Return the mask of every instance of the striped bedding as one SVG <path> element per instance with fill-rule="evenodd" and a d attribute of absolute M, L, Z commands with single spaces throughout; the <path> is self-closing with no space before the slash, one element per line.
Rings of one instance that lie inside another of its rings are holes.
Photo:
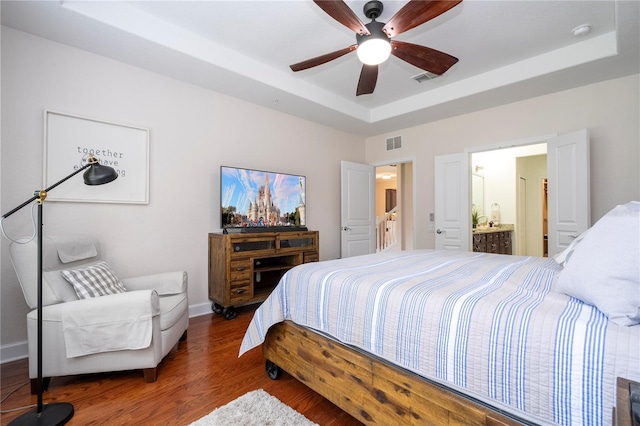
<path fill-rule="evenodd" d="M 241 345 L 240 354 L 263 343 L 268 327 L 285 319 L 320 331 L 340 341 L 374 354 L 415 373 L 444 384 L 536 424 L 584 425 L 611 425 L 615 396 L 615 378 L 619 376 L 640 381 L 640 326 L 626 327 L 613 324 L 597 309 L 578 300 L 554 291 L 554 282 L 561 268 L 553 259 L 450 251 L 417 250 L 369 255 L 302 265 L 287 272 L 271 295 L 257 310 Z"/>

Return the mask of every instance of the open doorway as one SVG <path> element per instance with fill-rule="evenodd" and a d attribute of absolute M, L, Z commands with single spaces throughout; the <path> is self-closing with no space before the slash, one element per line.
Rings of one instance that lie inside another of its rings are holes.
<path fill-rule="evenodd" d="M 547 255 L 546 242 L 548 229 L 546 225 L 547 212 L 546 195 L 547 167 L 547 155 L 545 154 L 516 156 L 516 177 L 520 183 L 525 182 L 525 185 L 519 184 L 516 196 L 517 209 L 516 214 L 516 254 L 542 257 Z"/>
<path fill-rule="evenodd" d="M 375 166 L 376 184 L 375 206 L 376 222 L 376 252 L 413 249 L 413 162 L 400 162 Z"/>
<path fill-rule="evenodd" d="M 477 165 L 481 171 L 484 166 L 484 178 L 495 167 L 488 168 L 481 164 L 473 164 L 471 160 L 478 161 L 476 154 L 488 153 L 490 161 L 495 162 L 496 171 L 508 168 L 515 168 L 513 159 L 506 161 L 499 161 L 500 153 L 514 147 L 531 147 L 538 145 L 545 151 L 529 154 L 536 155 L 546 152 L 547 160 L 546 212 L 547 224 L 547 256 L 553 256 L 567 248 L 576 237 L 590 227 L 590 188 L 589 133 L 585 128 L 561 135 L 549 135 L 511 142 L 506 142 L 488 147 L 468 148 L 466 152 L 435 156 L 435 249 L 475 250 L 475 245 L 471 244 L 472 238 L 476 236 L 472 227 L 473 219 L 472 211 L 471 176 Z M 493 199 L 495 194 L 490 193 L 491 184 L 485 186 L 485 208 L 496 203 L 502 208 L 499 212 L 501 224 L 514 220 L 516 210 L 513 205 L 518 205 L 515 188 L 518 186 L 515 171 L 504 178 L 511 181 L 513 186 L 502 205 L 500 200 Z M 543 185 L 530 185 L 526 184 L 527 194 L 530 188 L 539 188 Z M 501 233 L 504 237 L 507 230 L 503 229 Z M 513 225 L 508 232 L 513 235 Z M 513 210 L 507 213 L 507 207 Z M 544 242 L 544 235 L 539 236 Z M 493 216 L 493 211 L 488 212 Z"/>
<path fill-rule="evenodd" d="M 534 143 L 529 145 L 524 145 L 472 153 L 471 161 L 473 177 L 483 182 L 481 200 L 474 192 L 476 187 L 472 185 L 472 197 L 474 204 L 482 206 L 478 216 L 489 219 L 493 214 L 491 206 L 498 206 L 500 224 L 513 226 L 512 244 L 514 249 L 512 254 L 543 257 L 547 251 L 547 233 L 544 221 L 547 216 L 544 198 L 547 173 L 547 143 Z"/>

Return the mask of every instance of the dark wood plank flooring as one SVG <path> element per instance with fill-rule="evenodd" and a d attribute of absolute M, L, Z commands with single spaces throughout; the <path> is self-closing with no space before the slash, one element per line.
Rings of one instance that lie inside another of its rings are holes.
<path fill-rule="evenodd" d="M 286 373 L 278 380 L 270 380 L 265 372 L 265 360 L 259 347 L 238 358 L 237 354 L 245 330 L 257 305 L 239 308 L 237 318 L 227 321 L 220 315 L 212 314 L 190 319 L 187 342 L 181 342 L 178 350 L 163 360 L 158 369 L 158 377 L 156 383 L 146 383 L 141 371 L 131 371 L 52 378 L 48 391 L 44 392 L 44 402 L 71 402 L 74 406 L 75 414 L 68 425 L 187 425 L 219 407 L 252 390 L 263 389 L 322 426 L 362 425 L 358 421 Z M 35 403 L 37 397 L 30 395 L 27 359 L 1 365 L 1 393 L 3 398 L 18 387 L 2 404 L 2 411 Z M 28 410 L 1 414 L 1 424 L 5 425 Z"/>

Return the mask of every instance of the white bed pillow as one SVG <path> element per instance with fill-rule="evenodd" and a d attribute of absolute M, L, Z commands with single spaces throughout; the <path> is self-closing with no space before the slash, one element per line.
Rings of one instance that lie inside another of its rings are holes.
<path fill-rule="evenodd" d="M 575 238 L 562 252 L 558 253 L 553 257 L 556 262 L 562 266 L 567 262 L 575 250 L 578 243 L 585 237 L 589 230 L 589 228 Z"/>
<path fill-rule="evenodd" d="M 126 289 L 109 267 L 106 262 L 102 261 L 86 268 L 75 270 L 66 270 L 60 271 L 62 276 L 72 285 L 79 299 L 85 299 L 126 292 Z"/>
<path fill-rule="evenodd" d="M 574 245 L 571 255 L 566 258 L 563 269 L 560 273 L 556 287 L 558 291 L 579 299 L 598 308 L 613 322 L 621 325 L 630 326 L 640 324 L 640 202 L 635 201 L 623 205 L 619 205 L 604 216 L 586 233 L 579 243 Z"/>

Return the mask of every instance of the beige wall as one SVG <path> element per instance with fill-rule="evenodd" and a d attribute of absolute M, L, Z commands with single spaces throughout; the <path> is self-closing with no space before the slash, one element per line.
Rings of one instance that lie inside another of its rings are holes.
<path fill-rule="evenodd" d="M 508 141 L 516 141 L 554 133 L 563 134 L 584 128 L 590 131 L 591 159 L 591 217 L 594 222 L 617 204 L 640 199 L 640 139 L 639 128 L 640 118 L 639 75 L 633 75 L 489 109 L 369 138 L 366 142 L 366 162 L 371 163 L 392 162 L 398 154 L 385 152 L 385 138 L 401 135 L 403 139 L 402 157 L 413 156 L 417 159 L 414 164 L 416 175 L 416 248 L 434 248 L 434 233 L 429 231 L 428 213 L 434 211 L 434 159 L 436 155 L 464 152 L 467 147 L 489 146 Z"/>
<path fill-rule="evenodd" d="M 402 243 L 402 250 L 414 249 L 414 212 L 413 197 L 414 191 L 413 168 L 413 162 L 407 162 L 398 164 L 399 170 L 399 201 L 402 210 L 401 221 Z"/>
<path fill-rule="evenodd" d="M 207 233 L 219 231 L 219 167 L 226 165 L 307 175 L 307 226 L 320 232 L 320 255 L 322 259 L 338 258 L 340 253 L 340 160 L 364 162 L 364 139 L 269 109 L 187 84 L 103 57 L 2 27 L 2 77 L 1 212 L 5 212 L 32 196 L 34 190 L 42 189 L 43 159 L 43 110 L 47 109 L 150 129 L 150 204 L 143 205 L 47 202 L 44 210 L 45 232 L 92 232 L 100 238 L 107 260 L 121 277 L 172 270 L 187 270 L 190 282 L 189 300 L 192 311 L 211 311 L 207 293 Z M 1 269 L 1 339 L 3 361 L 13 352 L 25 351 L 27 308 L 7 254 L 8 242 L 2 238 Z M 29 209 L 25 209 L 4 222 L 9 233 L 19 236 L 30 234 Z"/>

